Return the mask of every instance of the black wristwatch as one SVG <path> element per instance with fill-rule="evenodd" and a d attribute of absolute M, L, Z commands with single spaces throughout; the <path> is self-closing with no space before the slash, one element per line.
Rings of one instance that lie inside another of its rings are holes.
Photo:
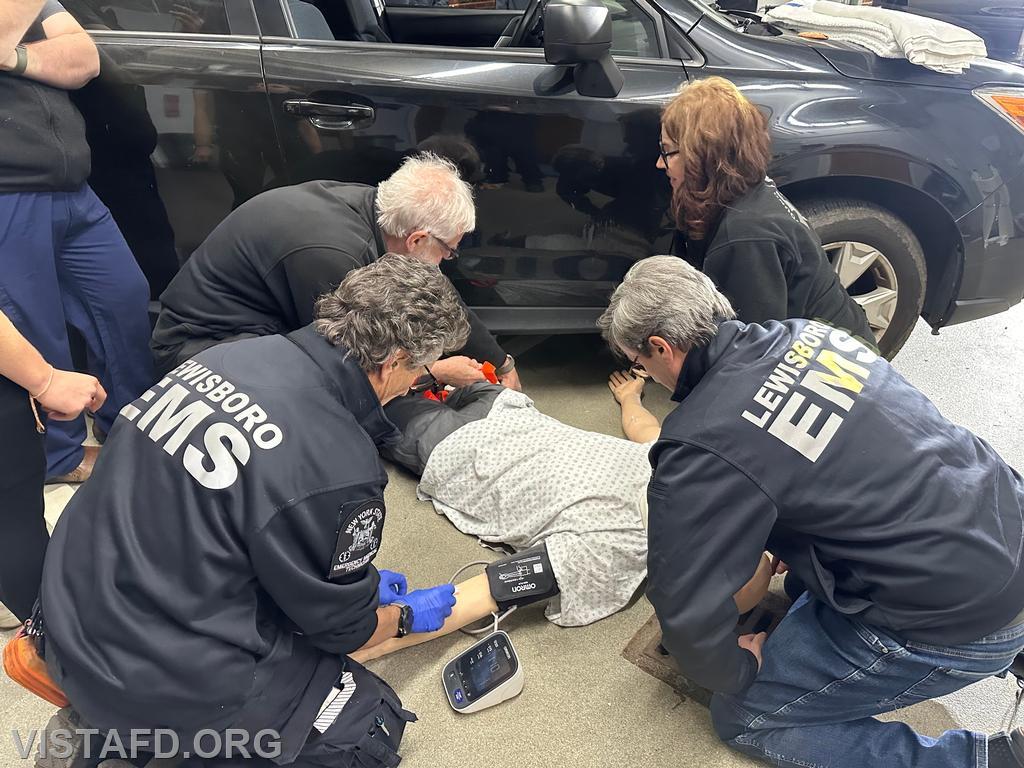
<path fill-rule="evenodd" d="M 412 632 L 413 618 L 413 609 L 407 604 L 397 602 L 392 604 L 398 606 L 400 611 L 398 622 L 398 627 L 396 637 L 401 639 Z"/>

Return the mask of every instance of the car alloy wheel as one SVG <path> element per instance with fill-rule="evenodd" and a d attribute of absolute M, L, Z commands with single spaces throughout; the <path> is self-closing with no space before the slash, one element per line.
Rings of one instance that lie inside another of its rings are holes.
<path fill-rule="evenodd" d="M 912 333 L 921 312 L 927 280 L 926 265 L 919 241 L 910 227 L 892 212 L 872 202 L 854 198 L 830 197 L 799 201 L 798 206 L 820 238 L 827 256 L 836 269 L 837 280 L 862 307 L 882 355 L 891 360 Z"/>
<path fill-rule="evenodd" d="M 869 324 L 877 340 L 881 338 L 892 322 L 898 301 L 899 284 L 895 269 L 889 259 L 879 249 L 864 243 L 853 241 L 827 243 L 822 247 L 837 273 L 841 284 L 864 310 Z"/>

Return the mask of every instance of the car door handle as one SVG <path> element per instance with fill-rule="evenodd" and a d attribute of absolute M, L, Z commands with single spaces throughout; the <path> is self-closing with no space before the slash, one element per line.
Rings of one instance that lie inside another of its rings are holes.
<path fill-rule="evenodd" d="M 375 112 L 372 107 L 356 104 L 337 104 L 320 102 L 303 99 L 284 100 L 283 108 L 286 113 L 298 117 L 307 117 L 314 126 L 323 130 L 348 130 L 370 124 L 375 118 Z"/>

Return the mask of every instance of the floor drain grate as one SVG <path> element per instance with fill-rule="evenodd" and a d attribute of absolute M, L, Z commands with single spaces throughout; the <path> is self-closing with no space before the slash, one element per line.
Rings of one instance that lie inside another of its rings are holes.
<path fill-rule="evenodd" d="M 680 671 L 673 657 L 666 652 L 661 644 L 661 630 L 656 616 L 652 615 L 628 643 L 621 655 L 645 672 L 672 687 L 683 700 L 690 699 L 706 707 L 710 703 L 711 692 L 686 678 Z M 735 631 L 739 635 L 765 631 L 770 634 L 784 617 L 790 601 L 781 596 L 769 593 L 759 605 L 740 619 Z"/>

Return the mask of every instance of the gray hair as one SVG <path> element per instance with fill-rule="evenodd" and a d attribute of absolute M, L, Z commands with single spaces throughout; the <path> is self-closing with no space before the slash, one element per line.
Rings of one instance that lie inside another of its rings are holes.
<path fill-rule="evenodd" d="M 631 268 L 611 297 L 610 304 L 597 322 L 603 336 L 611 346 L 648 354 L 650 336 L 660 336 L 683 352 L 707 343 L 716 335 L 719 322 L 735 318 L 736 314 L 727 298 L 720 293 L 708 277 L 681 259 L 673 256 L 653 256 L 640 261 Z"/>
<path fill-rule="evenodd" d="M 458 168 L 451 162 L 429 151 L 405 158 L 399 170 L 377 186 L 377 222 L 382 232 L 393 237 L 403 238 L 417 230 L 427 231 L 447 242 L 475 229 L 475 209 L 471 187 L 459 175 Z"/>
<path fill-rule="evenodd" d="M 342 345 L 366 373 L 376 372 L 397 350 L 404 350 L 409 357 L 408 368 L 435 362 L 443 353 L 461 348 L 468 338 L 469 328 L 466 311 L 454 287 L 437 267 L 406 256 L 387 254 L 370 265 L 351 271 L 336 289 L 322 295 L 317 301 L 315 310 L 316 330 L 335 346 Z"/>

